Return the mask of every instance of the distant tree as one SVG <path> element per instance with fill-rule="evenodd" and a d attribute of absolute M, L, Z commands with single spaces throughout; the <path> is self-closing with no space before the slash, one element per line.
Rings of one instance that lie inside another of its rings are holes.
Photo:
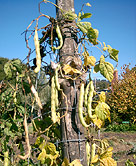
<path fill-rule="evenodd" d="M 113 87 L 113 91 L 110 93 L 107 101 L 111 108 L 112 113 L 114 118 L 112 119 L 116 120 L 120 120 L 122 121 L 126 120 L 133 121 L 136 119 L 136 104 L 135 106 L 136 100 L 136 67 L 132 68 L 130 71 L 129 66 L 130 65 L 124 65 L 123 68 L 122 75 L 121 73 L 121 78 L 115 82 L 114 81 Z"/>
<path fill-rule="evenodd" d="M 5 77 L 4 68 L 4 64 L 9 60 L 6 58 L 0 57 L 0 83 Z"/>
<path fill-rule="evenodd" d="M 110 83 L 109 81 L 105 80 L 96 79 L 96 90 L 98 91 L 102 91 L 103 89 L 107 89 L 109 87 Z"/>

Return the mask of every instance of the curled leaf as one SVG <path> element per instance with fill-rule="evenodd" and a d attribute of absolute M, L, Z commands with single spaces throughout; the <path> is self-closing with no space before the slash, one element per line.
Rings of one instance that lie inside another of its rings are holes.
<path fill-rule="evenodd" d="M 92 65 L 90 66 L 95 66 L 95 64 L 96 60 L 94 56 L 86 56 L 84 59 L 84 64 L 85 66 Z"/>
<path fill-rule="evenodd" d="M 69 75 L 78 74 L 83 74 L 78 70 L 76 69 L 71 67 L 70 65 L 66 64 L 65 64 L 63 68 L 63 70 L 65 73 L 66 74 L 71 74 Z"/>
<path fill-rule="evenodd" d="M 109 45 L 107 45 L 107 48 L 111 59 L 116 60 L 114 61 L 118 62 L 118 55 L 119 51 L 115 49 L 114 49 Z"/>

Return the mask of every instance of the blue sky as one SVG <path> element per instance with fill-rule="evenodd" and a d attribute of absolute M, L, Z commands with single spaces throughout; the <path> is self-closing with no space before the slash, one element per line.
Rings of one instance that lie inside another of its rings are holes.
<path fill-rule="evenodd" d="M 93 14 L 91 18 L 87 20 L 91 22 L 93 28 L 97 28 L 99 31 L 99 38 L 98 38 L 101 42 L 105 42 L 110 45 L 114 48 L 119 50 L 119 58 L 118 69 L 120 72 L 120 67 L 126 64 L 131 63 L 132 68 L 136 63 L 136 0 L 74 0 L 75 7 L 75 11 L 78 12 L 80 11 L 82 4 L 89 2 L 93 7 L 85 7 L 83 12 L 89 12 Z M 33 19 L 39 16 L 38 10 L 38 6 L 39 0 L 25 0 L 21 1 L 15 0 L 0 0 L 0 19 L 1 23 L 0 28 L 0 57 L 3 57 L 11 59 L 14 58 L 19 58 L 22 60 L 25 58 L 28 52 L 25 42 L 24 35 L 20 35 L 27 27 Z M 43 5 L 42 10 L 46 15 L 55 16 L 55 8 L 49 4 L 47 5 Z M 42 27 L 48 23 L 46 19 L 42 21 Z M 101 53 L 97 56 L 100 57 Z M 112 60 L 111 63 L 115 64 Z M 55 0 L 50 1 L 55 2 Z"/>

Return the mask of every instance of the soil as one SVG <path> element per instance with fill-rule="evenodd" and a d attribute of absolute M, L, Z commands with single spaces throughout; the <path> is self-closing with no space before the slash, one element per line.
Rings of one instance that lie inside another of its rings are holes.
<path fill-rule="evenodd" d="M 101 139 L 106 138 L 108 141 L 111 147 L 112 145 L 113 149 L 113 157 L 117 162 L 117 166 L 125 166 L 125 162 L 129 159 L 134 162 L 135 166 L 136 164 L 136 158 L 135 160 L 133 156 L 136 155 L 136 132 L 124 132 L 126 133 L 122 132 L 101 132 L 100 137 Z"/>

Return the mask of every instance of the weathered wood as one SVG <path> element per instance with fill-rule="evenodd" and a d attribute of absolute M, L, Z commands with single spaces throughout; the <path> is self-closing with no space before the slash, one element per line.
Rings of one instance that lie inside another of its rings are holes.
<path fill-rule="evenodd" d="M 63 146 L 63 157 L 64 157 L 68 158 L 70 162 L 76 159 L 80 159 L 82 164 L 85 166 L 87 165 L 86 157 L 85 142 L 86 141 L 80 141 L 80 139 L 85 139 L 84 133 L 84 129 L 80 122 L 78 114 L 78 102 L 81 79 L 80 78 L 74 81 L 74 80 L 63 79 L 63 81 L 61 81 L 61 87 L 63 91 L 67 97 L 68 105 L 68 112 L 66 116 L 61 120 L 61 127 L 62 141 L 64 141 Z M 68 64 L 75 67 L 77 69 L 81 69 L 81 65 L 82 63 L 80 58 L 76 50 L 77 43 L 76 42 L 76 33 L 72 28 L 76 24 L 73 22 L 64 22 L 63 29 L 62 27 L 64 43 L 63 46 L 60 51 L 60 59 L 59 57 L 60 62 L 64 64 Z M 65 10 L 72 10 L 74 13 L 74 0 L 57 0 L 56 3 L 59 7 Z M 62 114 L 65 114 L 66 108 L 65 110 L 66 106 L 65 98 L 61 97 L 61 110 Z M 58 20 L 62 19 L 61 18 L 61 13 L 60 13 L 57 8 L 57 12 Z M 74 141 L 74 140 L 78 140 L 79 141 Z M 75 36 L 75 38 L 72 37 Z M 65 142 L 68 141 L 70 142 Z"/>

